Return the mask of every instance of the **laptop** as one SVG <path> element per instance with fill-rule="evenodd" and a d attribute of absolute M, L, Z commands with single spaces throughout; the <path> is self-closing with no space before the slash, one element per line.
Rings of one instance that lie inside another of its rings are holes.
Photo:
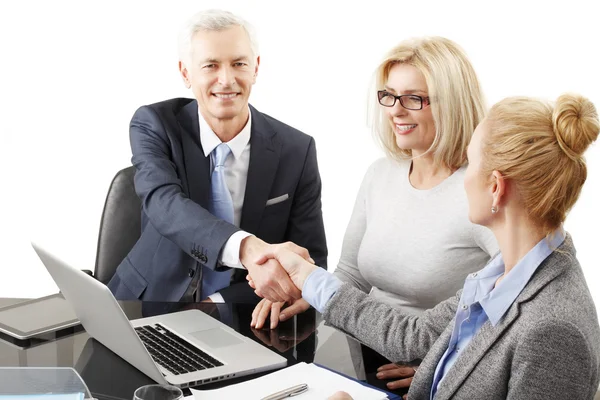
<path fill-rule="evenodd" d="M 189 310 L 129 321 L 109 289 L 103 284 L 82 271 L 66 264 L 37 245 L 32 243 L 33 247 L 65 298 L 70 303 L 83 326 L 90 335 L 133 366 L 158 383 L 175 385 L 182 388 L 195 386 L 284 367 L 288 364 L 286 359 L 249 338 L 240 334 L 225 324 L 198 310 Z"/>

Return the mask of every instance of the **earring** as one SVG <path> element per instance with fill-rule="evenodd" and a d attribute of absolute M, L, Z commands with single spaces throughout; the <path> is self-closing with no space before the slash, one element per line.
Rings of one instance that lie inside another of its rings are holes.
<path fill-rule="evenodd" d="M 492 214 L 494 214 L 498 212 L 498 207 L 496 206 L 492 206 L 491 211 Z"/>

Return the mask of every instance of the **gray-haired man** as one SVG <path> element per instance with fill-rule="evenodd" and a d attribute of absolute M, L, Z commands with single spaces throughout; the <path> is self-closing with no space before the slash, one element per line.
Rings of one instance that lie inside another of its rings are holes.
<path fill-rule="evenodd" d="M 322 266 L 326 266 L 327 250 L 321 208 L 321 183 L 313 138 L 249 106 L 248 100 L 259 69 L 260 57 L 252 29 L 244 20 L 228 12 L 212 10 L 195 14 L 181 34 L 179 69 L 186 87 L 191 89 L 195 99 L 177 98 L 139 108 L 133 116 L 130 127 L 132 162 L 136 169 L 135 188 L 142 202 L 142 231 L 140 239 L 120 265 L 108 286 L 118 299 L 136 299 L 160 301 L 175 301 L 211 298 L 231 302 L 257 299 L 245 280 L 246 272 L 250 274 L 260 296 L 276 302 L 299 299 L 300 294 L 278 263 L 273 260 L 261 265 L 255 263 L 270 243 L 294 242 L 286 245 Z"/>

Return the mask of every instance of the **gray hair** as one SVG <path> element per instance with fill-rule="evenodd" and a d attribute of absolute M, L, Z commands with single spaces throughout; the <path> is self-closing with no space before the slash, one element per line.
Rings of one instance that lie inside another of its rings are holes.
<path fill-rule="evenodd" d="M 207 31 L 221 31 L 232 27 L 239 26 L 243 27 L 249 38 L 254 57 L 259 56 L 259 49 L 255 31 L 252 25 L 240 17 L 228 11 L 214 9 L 199 12 L 190 18 L 184 26 L 179 35 L 179 56 L 181 60 L 189 60 L 191 53 L 191 42 L 194 35 L 200 30 Z"/>

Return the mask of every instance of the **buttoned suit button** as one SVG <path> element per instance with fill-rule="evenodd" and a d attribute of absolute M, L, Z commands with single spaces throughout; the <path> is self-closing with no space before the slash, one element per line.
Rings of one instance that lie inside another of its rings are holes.
<path fill-rule="evenodd" d="M 190 268 L 188 271 L 188 273 L 189 277 L 193 277 L 195 273 L 194 269 Z"/>
<path fill-rule="evenodd" d="M 202 263 L 206 263 L 208 260 L 207 256 L 205 254 L 201 254 L 199 255 L 199 259 Z"/>

